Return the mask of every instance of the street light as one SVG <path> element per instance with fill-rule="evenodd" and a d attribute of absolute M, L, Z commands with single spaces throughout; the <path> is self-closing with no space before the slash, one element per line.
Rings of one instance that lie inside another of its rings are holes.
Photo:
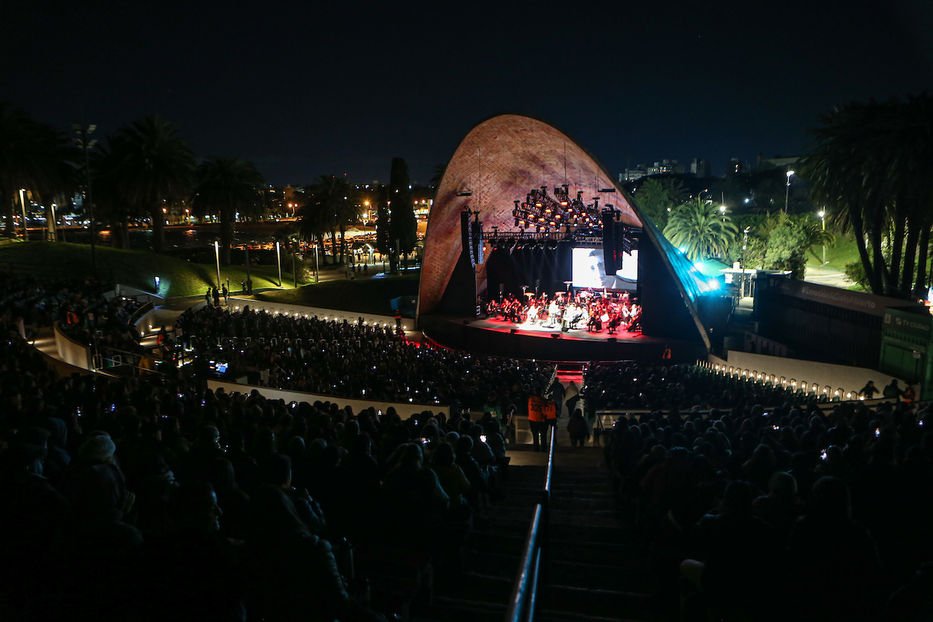
<path fill-rule="evenodd" d="M 785 200 L 784 213 L 786 214 L 788 211 L 789 194 L 789 190 L 791 183 L 791 178 L 796 172 L 792 170 L 788 170 L 786 173 L 786 179 L 787 177 L 786 183 Z"/>
<path fill-rule="evenodd" d="M 719 210 L 723 221 L 724 223 L 727 208 L 724 204 L 719 205 Z"/>
<path fill-rule="evenodd" d="M 221 287 L 220 261 L 219 245 L 219 241 L 215 240 L 213 244 L 215 252 L 216 271 L 217 285 L 218 291 Z"/>
<path fill-rule="evenodd" d="M 276 248 L 276 254 L 278 270 L 278 279 L 279 287 L 282 287 L 282 273 L 280 251 L 280 242 L 277 240 L 275 244 Z"/>
<path fill-rule="evenodd" d="M 825 218 L 826 214 L 825 209 L 822 209 L 817 213 L 821 220 L 821 225 L 823 234 L 822 243 L 822 262 L 825 266 L 826 262 L 826 252 L 825 237 L 826 225 Z"/>
<path fill-rule="evenodd" d="M 19 192 L 21 201 L 22 215 L 24 241 L 28 241 L 27 215 L 25 201 L 25 194 L 26 190 L 24 188 L 20 188 Z"/>

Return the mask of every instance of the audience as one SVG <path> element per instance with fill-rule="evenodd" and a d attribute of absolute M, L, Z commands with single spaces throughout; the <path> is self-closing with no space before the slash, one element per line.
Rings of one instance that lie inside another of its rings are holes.
<path fill-rule="evenodd" d="M 177 322 L 180 333 L 178 356 L 187 356 L 203 362 L 227 363 L 226 371 L 219 375 L 225 379 L 245 378 L 249 384 L 328 395 L 389 402 L 412 402 L 418 404 L 450 404 L 452 409 L 460 405 L 481 408 L 491 392 L 496 394 L 499 409 L 509 403 L 526 404 L 528 395 L 541 393 L 554 367 L 543 362 L 493 358 L 408 342 L 395 328 L 368 323 L 306 318 L 245 309 L 236 312 L 204 306 L 186 311 Z M 194 349 L 185 353 L 184 345 Z"/>
<path fill-rule="evenodd" d="M 0 485 L 6 503 L 0 515 L 0 616 L 4 619 L 75 619 L 371 620 L 400 610 L 365 587 L 409 571 L 428 590 L 431 565 L 454 581 L 468 530 L 493 512 L 509 462 L 497 412 L 510 412 L 544 387 L 551 371 L 542 364 L 483 358 L 410 344 L 393 332 L 375 326 L 212 309 L 187 313 L 179 325 L 199 358 L 226 356 L 235 375 L 265 372 L 268 384 L 373 399 L 452 404 L 450 414 L 427 410 L 404 421 L 392 408 L 355 410 L 324 401 L 287 404 L 258 394 L 209 391 L 200 365 L 183 366 L 177 373 L 144 378 L 58 377 L 27 340 L 31 332 L 60 318 L 74 329 L 121 333 L 130 308 L 87 305 L 95 286 L 68 291 L 1 274 L 0 325 L 6 344 L 0 352 Z M 668 589 L 683 580 L 684 619 L 913 620 L 930 611 L 930 562 L 933 558 L 933 440 L 924 403 L 821 403 L 760 384 L 729 380 L 690 366 L 624 365 L 591 365 L 585 383 L 585 414 L 604 407 L 643 411 L 616 420 L 605 451 L 622 506 L 667 564 Z M 472 419 L 461 406 L 490 406 L 484 416 Z M 587 432 L 575 411 L 575 437 Z"/>
<path fill-rule="evenodd" d="M 646 536 L 670 561 L 665 589 L 676 592 L 677 570 L 688 588 L 682 596 L 684 619 L 761 620 L 879 620 L 897 609 L 899 620 L 923 619 L 916 611 L 929 611 L 930 602 L 917 599 L 914 587 L 925 564 L 933 558 L 933 538 L 928 527 L 933 515 L 933 434 L 926 430 L 928 410 L 918 405 L 892 402 L 870 407 L 863 402 L 825 402 L 742 381 L 732 382 L 698 368 L 641 366 L 630 364 L 596 366 L 593 383 L 587 377 L 586 392 L 603 405 L 611 403 L 640 413 L 620 416 L 609 434 L 606 455 L 622 505 Z M 662 394 L 667 382 L 676 398 Z"/>

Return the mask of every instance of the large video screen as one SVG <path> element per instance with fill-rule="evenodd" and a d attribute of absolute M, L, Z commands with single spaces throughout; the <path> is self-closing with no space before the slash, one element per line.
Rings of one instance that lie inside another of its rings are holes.
<path fill-rule="evenodd" d="M 574 288 L 621 289 L 632 290 L 637 280 L 637 250 L 623 256 L 623 267 L 613 275 L 606 275 L 603 254 L 603 250 L 599 248 L 573 248 L 572 253 L 572 279 Z"/>

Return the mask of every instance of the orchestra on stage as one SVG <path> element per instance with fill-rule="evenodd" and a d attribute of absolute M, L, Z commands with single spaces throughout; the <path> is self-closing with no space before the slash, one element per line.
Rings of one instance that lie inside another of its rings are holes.
<path fill-rule="evenodd" d="M 641 305 L 627 292 L 583 290 L 575 292 L 558 292 L 551 298 L 545 292 L 539 295 L 526 291 L 523 300 L 511 294 L 487 302 L 485 306 L 486 317 L 525 326 L 566 331 L 573 330 L 585 330 L 592 333 L 606 332 L 612 336 L 619 329 L 629 332 L 641 332 Z"/>

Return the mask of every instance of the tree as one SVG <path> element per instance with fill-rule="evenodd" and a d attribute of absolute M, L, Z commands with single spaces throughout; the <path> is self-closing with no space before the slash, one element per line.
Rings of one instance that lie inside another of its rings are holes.
<path fill-rule="evenodd" d="M 391 238 L 390 244 L 395 250 L 394 270 L 398 263 L 398 259 L 401 253 L 410 253 L 417 244 L 417 222 L 414 212 L 413 202 L 407 165 L 403 158 L 392 158 L 389 191 L 390 222 L 389 227 Z"/>
<path fill-rule="evenodd" d="M 340 232 L 339 261 L 344 261 L 346 251 L 345 234 L 347 226 L 357 221 L 359 216 L 355 199 L 356 192 L 346 178 L 333 175 L 322 175 L 312 190 L 308 203 L 302 207 L 302 220 L 308 219 L 307 223 L 298 227 L 309 235 L 326 232 L 330 233 L 333 254 L 336 264 L 338 252 L 337 233 Z"/>
<path fill-rule="evenodd" d="M 925 270 L 933 216 L 929 207 L 933 201 L 933 98 L 925 94 L 902 101 L 894 99 L 886 102 L 852 103 L 837 108 L 821 118 L 821 126 L 814 131 L 816 145 L 803 161 L 801 170 L 811 183 L 811 193 L 816 203 L 829 209 L 841 231 L 851 230 L 855 238 L 865 276 L 872 291 L 877 294 L 907 297 L 914 291 L 924 289 L 927 276 Z"/>
<path fill-rule="evenodd" d="M 393 246 L 391 229 L 390 225 L 389 196 L 389 191 L 388 187 L 382 186 L 377 205 L 376 240 L 376 249 L 384 256 L 390 253 Z"/>
<path fill-rule="evenodd" d="M 636 191 L 635 196 L 640 213 L 648 217 L 659 229 L 663 230 L 667 224 L 670 214 L 676 206 L 680 205 L 685 199 L 687 192 L 680 179 L 672 178 L 652 178 L 647 179 Z"/>
<path fill-rule="evenodd" d="M 129 248 L 129 220 L 143 215 L 136 205 L 131 203 L 128 198 L 128 192 L 122 174 L 122 162 L 118 154 L 114 154 L 112 139 L 95 150 L 90 160 L 91 177 L 94 190 L 95 220 L 99 219 L 110 224 L 111 232 L 111 244 L 118 248 Z"/>
<path fill-rule="evenodd" d="M 693 260 L 725 256 L 737 233 L 737 229 L 728 215 L 722 214 L 717 205 L 697 197 L 696 199 L 674 208 L 663 232 L 673 245 L 683 250 L 689 259 Z"/>
<path fill-rule="evenodd" d="M 189 147 L 178 135 L 173 125 L 158 116 L 149 116 L 119 130 L 111 139 L 111 149 L 116 160 L 124 197 L 133 210 L 147 211 L 152 220 L 153 250 L 160 253 L 164 247 L 164 228 L 163 201 L 171 198 L 184 196 L 190 188 L 194 169 L 194 157 Z"/>
<path fill-rule="evenodd" d="M 318 246 L 320 257 L 326 262 L 324 240 L 329 230 L 328 226 L 329 220 L 322 206 L 312 194 L 301 206 L 297 212 L 297 223 L 298 233 L 301 238 Z"/>
<path fill-rule="evenodd" d="M 0 101 L 0 201 L 6 223 L 6 236 L 15 237 L 14 213 L 19 200 L 19 190 L 23 188 L 32 191 L 35 196 L 45 195 L 51 197 L 54 193 L 75 186 L 75 171 L 76 153 L 62 133 L 33 119 L 23 111 Z"/>
<path fill-rule="evenodd" d="M 787 270 L 792 273 L 792 278 L 804 279 L 807 251 L 816 255 L 814 249 L 824 243 L 831 243 L 833 237 L 830 232 L 822 230 L 819 222 L 807 215 L 792 216 L 779 212 L 768 232 L 764 260 L 765 266 L 770 269 Z"/>
<path fill-rule="evenodd" d="M 222 262 L 226 265 L 230 264 L 230 256 L 237 214 L 257 213 L 261 208 L 261 198 L 259 194 L 259 187 L 263 182 L 262 176 L 251 162 L 235 158 L 212 158 L 202 163 L 197 169 L 195 194 L 193 198 L 193 206 L 196 211 L 202 214 L 214 212 L 219 215 L 221 231 Z"/>

